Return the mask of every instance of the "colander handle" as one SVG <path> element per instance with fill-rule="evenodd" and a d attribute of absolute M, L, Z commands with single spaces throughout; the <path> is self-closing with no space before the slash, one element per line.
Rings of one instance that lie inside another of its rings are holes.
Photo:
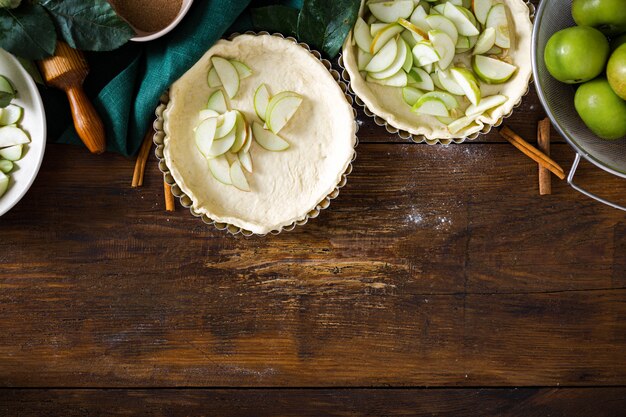
<path fill-rule="evenodd" d="M 595 194 L 590 192 L 574 183 L 574 177 L 579 164 L 581 159 L 581 155 L 577 152 L 575 158 L 570 171 L 567 180 L 571 187 L 583 194 L 602 203 L 617 209 L 624 211 L 626 211 L 626 207 L 620 205 L 612 202 L 601 197 Z"/>

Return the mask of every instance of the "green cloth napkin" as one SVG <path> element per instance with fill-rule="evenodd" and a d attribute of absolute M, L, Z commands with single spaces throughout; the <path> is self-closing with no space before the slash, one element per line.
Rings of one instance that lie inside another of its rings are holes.
<path fill-rule="evenodd" d="M 154 112 L 161 94 L 176 80 L 181 76 L 227 31 L 248 5 L 251 0 L 196 0 L 185 18 L 171 33 L 160 39 L 146 44 L 132 43 L 119 50 L 110 53 L 88 54 L 91 71 L 86 87 L 87 93 L 94 96 L 93 102 L 105 125 L 108 150 L 130 156 L 136 153 L 154 118 Z M 50 129 L 50 139 L 55 142 L 81 144 L 73 127 L 68 128 L 57 138 L 58 126 L 66 126 L 69 121 L 68 107 L 59 93 L 47 88 L 42 88 Z"/>

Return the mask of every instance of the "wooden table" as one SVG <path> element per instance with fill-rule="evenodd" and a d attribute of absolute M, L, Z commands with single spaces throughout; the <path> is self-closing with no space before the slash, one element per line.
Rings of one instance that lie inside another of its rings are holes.
<path fill-rule="evenodd" d="M 76 147 L 50 145 L 39 177 L 24 200 L 0 220 L 0 406 L 0 416 L 80 415 L 221 416 L 417 415 L 614 416 L 626 414 L 626 214 L 594 202 L 554 178 L 553 196 L 538 196 L 537 166 L 494 133 L 474 142 L 443 147 L 408 143 L 385 131 L 361 114 L 360 144 L 354 170 L 341 194 L 320 217 L 293 231 L 266 237 L 233 237 L 203 224 L 180 205 L 175 213 L 164 212 L 162 177 L 154 159 L 150 160 L 143 189 L 130 188 L 134 162 L 115 155 L 93 156 Z M 579 173 L 580 182 L 603 195 L 626 203 L 626 183 L 584 163 Z M 533 89 L 507 124 L 530 141 L 535 139 L 537 121 L 545 117 Z M 575 153 L 554 134 L 553 157 L 567 169 Z"/>

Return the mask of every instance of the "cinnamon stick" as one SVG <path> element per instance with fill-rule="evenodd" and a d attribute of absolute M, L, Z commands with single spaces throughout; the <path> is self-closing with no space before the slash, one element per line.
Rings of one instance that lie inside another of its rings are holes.
<path fill-rule="evenodd" d="M 548 156 L 550 155 L 550 135 L 551 123 L 549 118 L 545 118 L 538 123 L 538 134 L 537 138 L 538 144 L 538 148 Z M 549 170 L 539 164 L 539 191 L 540 195 L 548 195 L 552 193 L 551 184 L 551 176 Z"/>
<path fill-rule="evenodd" d="M 150 128 L 148 132 L 145 137 L 138 154 L 135 166 L 134 171 L 133 177 L 131 185 L 133 188 L 142 186 L 146 164 L 149 156 L 150 150 L 152 145 L 152 141 L 154 133 L 153 128 Z"/>
<path fill-rule="evenodd" d="M 509 128 L 505 126 L 501 128 L 499 132 L 502 137 L 506 139 L 524 154 L 539 164 L 547 169 L 561 179 L 565 179 L 565 173 L 562 167 L 556 162 L 523 139 Z"/>
<path fill-rule="evenodd" d="M 166 211 L 170 212 L 174 212 L 175 210 L 175 202 L 174 197 L 171 190 L 171 186 L 164 181 L 164 185 L 165 205 Z"/>

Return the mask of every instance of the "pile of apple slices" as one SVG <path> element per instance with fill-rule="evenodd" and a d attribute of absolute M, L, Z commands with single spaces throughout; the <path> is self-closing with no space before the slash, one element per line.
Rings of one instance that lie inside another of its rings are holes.
<path fill-rule="evenodd" d="M 509 80 L 518 68 L 505 58 L 511 45 L 506 5 L 495 0 L 472 0 L 470 6 L 470 0 L 370 0 L 367 4 L 370 14 L 365 20 L 359 16 L 353 30 L 354 41 L 357 47 L 357 61 L 358 67 L 366 81 L 386 86 L 402 88 L 402 97 L 415 113 L 437 117 L 439 121 L 447 125 L 449 131 L 453 134 L 470 125 L 483 113 L 506 102 L 507 97 L 500 95 L 481 97 L 480 83 L 501 84 Z M 460 106 L 465 97 L 471 104 L 463 113 Z M 471 69 L 462 64 L 471 60 Z"/>
<path fill-rule="evenodd" d="M 215 179 L 226 185 L 232 185 L 242 191 L 250 191 L 250 186 L 245 174 L 254 172 L 250 152 L 253 139 L 263 148 L 270 151 L 282 151 L 288 148 L 289 144 L 277 134 L 288 122 L 298 109 L 302 101 L 302 97 L 296 93 L 287 91 L 270 98 L 268 88 L 263 84 L 256 90 L 254 98 L 254 108 L 259 118 L 265 122 L 265 126 L 255 121 L 249 123 L 241 111 L 230 108 L 227 98 L 232 99 L 239 90 L 240 80 L 253 74 L 250 68 L 241 62 L 215 56 L 211 60 L 213 66 L 209 72 L 208 79 L 209 86 L 221 88 L 210 94 L 206 109 L 201 109 L 198 116 L 199 122 L 195 129 L 195 142 L 198 149 L 207 160 L 209 169 Z"/>
<path fill-rule="evenodd" d="M 7 104 L 0 109 L 0 198 L 7 191 L 10 181 L 9 173 L 14 170 L 14 162 L 18 161 L 23 157 L 24 146 L 30 142 L 29 137 L 18 125 L 23 116 L 23 110 L 21 107 L 10 103 L 16 94 L 11 82 L 5 77 L 0 75 L 0 100 L 3 101 L 0 105 Z"/>

